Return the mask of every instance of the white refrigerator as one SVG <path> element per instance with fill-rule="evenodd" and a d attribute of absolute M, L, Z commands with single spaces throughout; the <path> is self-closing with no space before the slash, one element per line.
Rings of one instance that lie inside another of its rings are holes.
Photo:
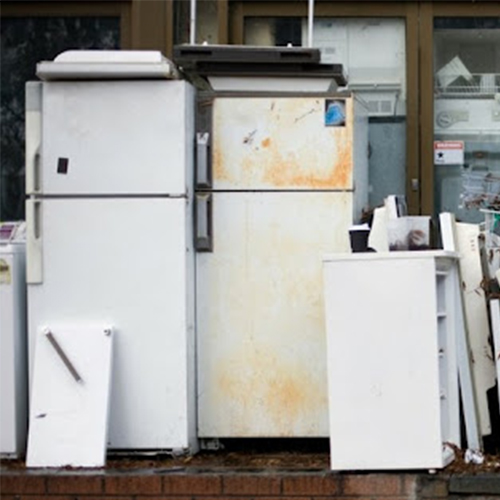
<path fill-rule="evenodd" d="M 367 201 L 368 181 L 367 157 L 368 153 L 366 109 L 351 94 L 281 95 L 209 96 L 200 102 L 196 196 L 197 296 L 199 438 L 263 437 L 327 437 L 329 432 L 325 326 L 323 304 L 322 257 L 325 252 L 347 252 L 350 248 L 348 230 L 358 220 Z"/>
<path fill-rule="evenodd" d="M 27 362 L 26 307 L 25 257 L 25 224 L 21 222 L 0 222 L 0 396 L 0 457 L 22 457 L 25 451 L 28 416 Z"/>
<path fill-rule="evenodd" d="M 196 446 L 194 359 L 194 255 L 192 246 L 191 185 L 194 133 L 193 89 L 188 83 L 177 79 L 173 65 L 156 52 L 103 52 L 82 51 L 64 53 L 51 62 L 39 63 L 36 74 L 45 81 L 28 83 L 26 103 L 27 245 L 27 264 L 30 358 L 31 373 L 33 368 L 34 342 L 37 332 L 44 329 L 110 325 L 115 331 L 108 448 L 119 450 L 193 450 Z"/>

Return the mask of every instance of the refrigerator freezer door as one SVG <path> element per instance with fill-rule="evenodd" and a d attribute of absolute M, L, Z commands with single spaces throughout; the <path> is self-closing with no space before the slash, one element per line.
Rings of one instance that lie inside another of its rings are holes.
<path fill-rule="evenodd" d="M 326 345 L 322 291 L 322 255 L 326 252 L 349 251 L 348 230 L 352 212 L 352 194 L 348 193 L 214 193 L 213 198 L 213 253 L 197 253 L 198 402 L 199 437 L 328 437 Z"/>
<path fill-rule="evenodd" d="M 48 195 L 135 195 L 160 194 L 183 195 L 191 181 L 191 174 L 189 170 L 193 137 L 193 123 L 192 86 L 182 81 L 84 81 L 80 82 L 45 82 L 43 90 L 43 169 L 41 183 L 43 194 Z"/>
<path fill-rule="evenodd" d="M 193 382 L 188 365 L 194 336 L 192 297 L 188 291 L 193 266 L 187 233 L 189 208 L 185 199 L 47 199 L 42 201 L 43 253 L 44 281 L 39 285 L 30 285 L 28 291 L 31 377 L 33 372 L 33 349 L 36 332 L 47 325 L 106 324 L 115 326 L 115 343 L 111 395 L 109 447 L 117 449 L 187 448 L 191 437 L 189 425 L 193 422 L 189 400 L 195 394 L 190 388 Z"/>
<path fill-rule="evenodd" d="M 353 190 L 353 147 L 354 107 L 352 98 L 296 97 L 260 98 L 216 98 L 213 107 L 213 154 L 212 159 L 213 188 L 217 190 Z"/>

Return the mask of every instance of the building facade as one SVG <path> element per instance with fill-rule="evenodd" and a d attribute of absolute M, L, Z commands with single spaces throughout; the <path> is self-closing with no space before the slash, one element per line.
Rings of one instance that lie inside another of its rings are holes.
<path fill-rule="evenodd" d="M 316 0 L 314 7 L 313 46 L 319 47 L 326 62 L 342 63 L 348 76 L 349 87 L 366 101 L 370 114 L 370 204 L 376 207 L 387 194 L 405 194 L 409 210 L 413 214 L 433 214 L 445 210 L 454 211 L 460 220 L 481 220 L 479 211 L 461 209 L 464 172 L 500 171 L 500 1 L 356 1 Z M 35 62 L 52 58 L 63 50 L 81 48 L 155 49 L 170 57 L 175 44 L 189 43 L 191 19 L 189 0 L 37 1 L 4 0 L 1 7 L 1 106 L 0 220 L 23 218 L 24 211 L 24 82 L 35 77 Z M 265 45 L 308 45 L 308 2 L 304 0 L 263 1 L 249 0 L 197 0 L 195 43 Z"/>

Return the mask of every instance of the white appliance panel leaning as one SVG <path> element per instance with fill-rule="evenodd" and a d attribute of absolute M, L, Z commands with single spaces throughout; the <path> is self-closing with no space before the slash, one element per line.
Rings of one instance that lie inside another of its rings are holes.
<path fill-rule="evenodd" d="M 326 313 L 331 464 L 333 470 L 365 470 L 443 468 L 453 457 L 453 452 L 445 443 L 460 446 L 457 356 L 455 337 L 461 312 L 457 254 L 443 251 L 421 251 L 331 255 L 324 257 L 325 309 Z"/>
<path fill-rule="evenodd" d="M 198 233 L 208 227 L 212 230 L 210 244 L 197 253 L 198 407 L 199 436 L 203 438 L 237 437 L 328 437 L 327 385 L 321 263 L 324 252 L 349 252 L 348 228 L 359 215 L 366 201 L 367 154 L 366 115 L 354 113 L 358 103 L 350 96 L 339 97 L 346 110 L 345 120 L 337 126 L 325 126 L 326 103 L 337 98 L 324 96 L 303 97 L 215 97 L 212 108 L 211 131 L 212 184 L 208 187 L 198 183 L 197 200 L 200 207 L 208 199 L 208 215 L 198 209 Z M 198 163 L 198 180 L 209 178 Z"/>
<path fill-rule="evenodd" d="M 104 467 L 106 460 L 106 455 L 112 356 L 114 336 L 113 328 L 108 325 L 71 327 L 65 326 L 45 327 L 37 335 L 31 403 L 29 433 L 26 462 L 27 467 Z"/>
<path fill-rule="evenodd" d="M 25 255 L 24 223 L 7 223 L 0 223 L 0 392 L 1 396 L 0 411 L 0 455 L 13 458 L 22 456 L 25 451 L 28 417 L 27 351 L 26 308 Z"/>
<path fill-rule="evenodd" d="M 192 173 L 194 130 L 194 91 L 187 82 L 162 79 L 85 81 L 84 63 L 77 81 L 43 81 L 43 98 L 40 106 L 42 135 L 32 123 L 32 134 L 27 137 L 27 148 L 35 152 L 37 136 L 41 136 L 40 158 L 27 155 L 28 276 L 30 366 L 33 361 L 33 344 L 37 330 L 47 325 L 67 325 L 110 324 L 115 328 L 115 338 L 110 410 L 109 447 L 113 449 L 194 449 L 196 445 L 194 370 L 194 254 L 192 246 L 192 212 L 189 185 Z M 72 78 L 78 71 L 78 61 L 72 63 Z M 49 72 L 52 79 L 57 78 L 57 67 Z M 36 86 L 28 85 L 27 90 L 39 91 Z M 27 97 L 27 104 L 37 100 Z"/>

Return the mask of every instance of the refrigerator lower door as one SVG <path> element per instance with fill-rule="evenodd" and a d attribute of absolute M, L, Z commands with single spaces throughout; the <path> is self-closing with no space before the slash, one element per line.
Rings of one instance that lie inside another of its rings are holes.
<path fill-rule="evenodd" d="M 192 292 L 188 289 L 194 267 L 189 250 L 190 239 L 187 234 L 189 208 L 185 199 L 145 198 L 141 199 L 51 199 L 41 201 L 44 276 L 41 284 L 28 286 L 31 376 L 36 332 L 50 325 L 70 325 L 109 324 L 115 327 L 115 339 L 110 407 L 109 448 L 128 449 L 188 448 L 194 438 L 193 389 L 192 347 L 194 340 Z"/>
<path fill-rule="evenodd" d="M 328 416 L 326 350 L 322 288 L 322 255 L 326 252 L 349 251 L 348 228 L 352 221 L 352 193 L 270 192 L 251 193 L 214 193 L 212 205 L 213 239 L 213 253 L 197 253 L 198 401 L 199 437 L 328 437 Z"/>

